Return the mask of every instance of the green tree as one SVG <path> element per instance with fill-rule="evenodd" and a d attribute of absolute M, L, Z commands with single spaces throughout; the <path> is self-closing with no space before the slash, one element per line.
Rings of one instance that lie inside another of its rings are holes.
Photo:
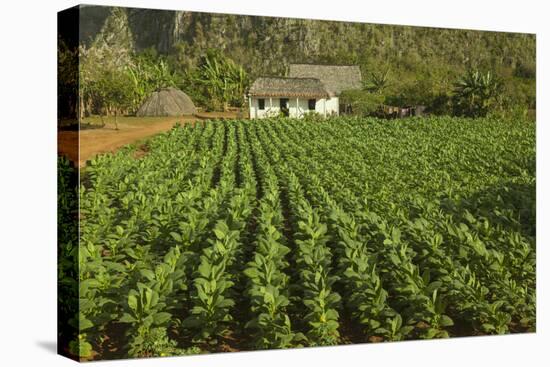
<path fill-rule="evenodd" d="M 111 48 L 104 46 L 100 46 L 87 48 L 83 46 L 79 46 L 79 72 L 80 114 L 81 120 L 84 116 L 94 113 L 96 113 L 102 116 L 115 113 L 114 100 L 121 100 L 115 94 L 114 86 L 118 84 L 118 88 L 122 90 L 125 95 L 132 87 L 132 83 L 128 76 L 128 68 L 132 63 L 132 56 L 124 50 L 120 50 L 116 48 Z M 117 113 L 121 110 L 117 108 Z"/>
<path fill-rule="evenodd" d="M 133 85 L 134 91 L 131 103 L 131 108 L 133 111 L 137 110 L 145 98 L 150 95 L 153 91 L 167 87 L 176 87 L 181 78 L 172 68 L 168 62 L 164 58 L 158 57 L 155 53 L 148 52 L 134 58 L 133 63 L 129 65 L 125 69 L 129 79 Z"/>
<path fill-rule="evenodd" d="M 351 112 L 358 115 L 363 116 L 370 116 L 375 115 L 379 112 L 380 108 L 385 102 L 385 97 L 381 94 L 360 90 L 347 90 L 341 92 L 340 99 L 341 103 L 347 106 L 351 107 Z"/>
<path fill-rule="evenodd" d="M 115 115 L 115 127 L 118 131 L 118 115 L 128 111 L 132 106 L 135 93 L 135 88 L 127 72 L 119 72 L 121 71 L 107 69 L 103 73 L 98 83 L 99 100 L 103 109 Z"/>
<path fill-rule="evenodd" d="M 225 110 L 230 106 L 242 106 L 244 93 L 249 83 L 248 76 L 242 66 L 238 65 L 232 60 L 224 56 L 220 52 L 210 49 L 202 59 L 197 69 L 187 75 L 187 79 L 192 83 L 202 88 L 203 92 L 210 100 L 210 108 L 215 109 L 223 108 Z"/>
<path fill-rule="evenodd" d="M 76 116 L 78 100 L 76 100 L 78 88 L 78 51 L 69 47 L 60 36 L 58 40 L 58 112 L 59 116 L 65 118 L 70 117 L 71 119 Z"/>
<path fill-rule="evenodd" d="M 491 72 L 483 73 L 477 70 L 469 69 L 455 84 L 453 94 L 453 107 L 456 114 L 474 117 L 485 117 L 497 104 L 498 96 L 502 86 L 500 81 L 494 77 Z"/>

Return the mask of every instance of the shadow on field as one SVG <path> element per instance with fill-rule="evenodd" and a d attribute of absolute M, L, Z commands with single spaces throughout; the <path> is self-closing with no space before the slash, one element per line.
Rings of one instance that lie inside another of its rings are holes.
<path fill-rule="evenodd" d="M 519 228 L 515 228 L 524 236 L 531 237 L 536 237 L 536 186 L 535 182 L 522 184 L 506 182 L 496 186 L 477 192 L 469 197 L 453 203 L 458 206 L 453 209 L 449 208 L 452 211 L 462 212 L 466 210 L 476 217 L 485 217 L 493 224 L 499 224 L 505 228 L 518 227 L 519 222 Z M 511 222 L 512 217 L 518 223 Z"/>

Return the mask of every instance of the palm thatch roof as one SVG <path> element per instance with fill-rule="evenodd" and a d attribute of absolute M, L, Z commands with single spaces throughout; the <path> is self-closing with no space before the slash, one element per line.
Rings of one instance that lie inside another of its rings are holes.
<path fill-rule="evenodd" d="M 360 68 L 356 65 L 329 65 L 307 64 L 289 64 L 289 77 L 296 78 L 318 78 L 325 86 L 330 95 L 338 95 L 344 90 L 361 89 L 362 85 L 362 80 Z"/>
<path fill-rule="evenodd" d="M 180 90 L 172 87 L 160 89 L 152 93 L 142 104 L 136 114 L 136 116 L 172 116 L 193 115 L 196 111 L 195 105 L 187 94 Z"/>
<path fill-rule="evenodd" d="M 328 93 L 324 86 L 319 79 L 313 78 L 298 78 L 276 77 L 261 77 L 256 79 L 250 88 L 249 93 L 252 96 L 279 97 L 312 97 L 323 98 L 328 97 Z"/>

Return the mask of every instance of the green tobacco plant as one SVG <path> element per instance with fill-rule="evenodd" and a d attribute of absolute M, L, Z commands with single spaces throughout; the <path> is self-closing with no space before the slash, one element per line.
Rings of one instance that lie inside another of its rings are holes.
<path fill-rule="evenodd" d="M 166 307 L 166 303 L 160 302 L 158 293 L 144 284 L 137 282 L 137 289 L 131 289 L 128 295 L 125 311 L 119 321 L 123 323 L 127 323 L 131 325 L 130 329 L 126 332 L 131 338 L 129 354 L 132 355 L 140 354 L 145 342 L 150 338 L 150 334 L 153 326 L 163 326 L 167 325 L 172 316 L 170 313 L 164 311 Z"/>
<path fill-rule="evenodd" d="M 136 160 L 136 145 L 108 154 L 98 154 L 80 173 L 79 190 L 59 200 L 66 218 L 77 219 L 79 232 L 69 231 L 70 220 L 62 220 L 60 274 L 64 291 L 79 295 L 80 309 L 64 303 L 62 311 L 70 316 L 72 333 L 66 334 L 67 346 L 84 359 L 93 360 L 111 356 L 122 357 L 169 355 L 236 349 L 260 349 L 339 344 L 351 341 L 371 342 L 536 331 L 536 263 L 535 126 L 530 122 L 480 118 L 435 117 L 388 120 L 342 115 L 313 123 L 297 119 L 210 121 L 179 125 L 146 141 L 148 153 Z M 68 208 L 76 201 L 81 204 L 78 216 Z M 71 187 L 70 182 L 60 181 L 60 187 Z M 76 255 L 79 267 L 69 265 Z"/>
<path fill-rule="evenodd" d="M 390 341 L 398 341 L 406 339 L 411 333 L 414 327 L 410 325 L 403 325 L 402 317 L 398 313 L 392 318 L 387 320 L 386 324 L 388 325 L 387 328 L 378 328 L 374 332 L 381 335 Z"/>
<path fill-rule="evenodd" d="M 354 318 L 362 324 L 367 335 L 374 335 L 386 321 L 390 317 L 395 313 L 389 306 L 387 302 L 387 292 L 383 287 L 375 265 L 372 258 L 368 252 L 364 240 L 360 237 L 361 227 L 357 224 L 353 217 L 345 213 L 341 208 L 333 207 L 330 216 L 334 230 L 338 233 L 339 243 L 339 268 L 343 276 L 347 307 Z"/>
<path fill-rule="evenodd" d="M 304 338 L 303 334 L 294 332 L 286 309 L 290 305 L 288 287 L 289 277 L 284 271 L 289 265 L 285 258 L 291 250 L 283 244 L 283 237 L 282 230 L 283 222 L 277 176 L 271 167 L 267 157 L 257 144 L 253 144 L 252 149 L 257 159 L 262 161 L 260 177 L 264 194 L 259 206 L 259 214 L 257 219 L 258 233 L 255 244 L 256 248 L 253 261 L 248 263 L 244 273 L 250 279 L 247 292 L 251 299 L 251 310 L 254 316 L 246 325 L 256 336 L 254 345 L 258 348 L 286 348 L 298 345 Z"/>
<path fill-rule="evenodd" d="M 239 232 L 230 229 L 224 221 L 219 221 L 213 231 L 217 239 L 210 241 L 211 246 L 204 250 L 194 283 L 196 293 L 192 297 L 194 305 L 191 311 L 191 315 L 184 322 L 184 326 L 199 329 L 199 338 L 216 342 L 215 337 L 222 334 L 226 331 L 226 322 L 233 320 L 228 311 L 235 303 L 233 299 L 227 296 L 227 292 L 234 284 L 226 272 L 227 266 L 231 263 L 233 254 L 236 249 Z"/>
<path fill-rule="evenodd" d="M 305 317 L 310 327 L 307 336 L 312 345 L 333 345 L 338 342 L 339 334 L 338 330 L 339 326 L 338 320 L 339 316 L 337 309 L 341 298 L 339 294 L 331 290 L 338 277 L 330 274 L 330 250 L 326 245 L 327 239 L 326 235 L 327 227 L 325 223 L 320 223 L 319 216 L 307 203 L 301 202 L 299 208 L 299 216 L 303 219 L 298 222 L 299 233 L 296 242 L 298 246 L 297 263 L 300 268 L 301 287 L 303 291 L 303 303 L 307 308 L 308 312 Z"/>

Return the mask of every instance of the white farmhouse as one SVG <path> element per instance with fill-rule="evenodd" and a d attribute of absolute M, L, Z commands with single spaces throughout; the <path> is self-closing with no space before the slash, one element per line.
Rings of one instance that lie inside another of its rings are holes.
<path fill-rule="evenodd" d="M 250 118 L 262 118 L 276 116 L 282 113 L 287 116 L 299 118 L 310 112 L 315 112 L 323 116 L 338 115 L 343 108 L 340 104 L 338 96 L 344 90 L 361 89 L 361 74 L 358 66 L 338 65 L 290 64 L 289 77 L 261 77 L 255 80 L 249 91 L 249 98 Z"/>
<path fill-rule="evenodd" d="M 264 77 L 259 77 L 252 85 L 249 91 L 250 118 L 258 118 L 273 117 L 281 114 L 292 117 L 303 117 L 305 113 L 312 112 L 316 112 L 324 116 L 337 112 L 338 106 L 331 103 L 329 94 L 319 79 L 311 78 Z"/>

